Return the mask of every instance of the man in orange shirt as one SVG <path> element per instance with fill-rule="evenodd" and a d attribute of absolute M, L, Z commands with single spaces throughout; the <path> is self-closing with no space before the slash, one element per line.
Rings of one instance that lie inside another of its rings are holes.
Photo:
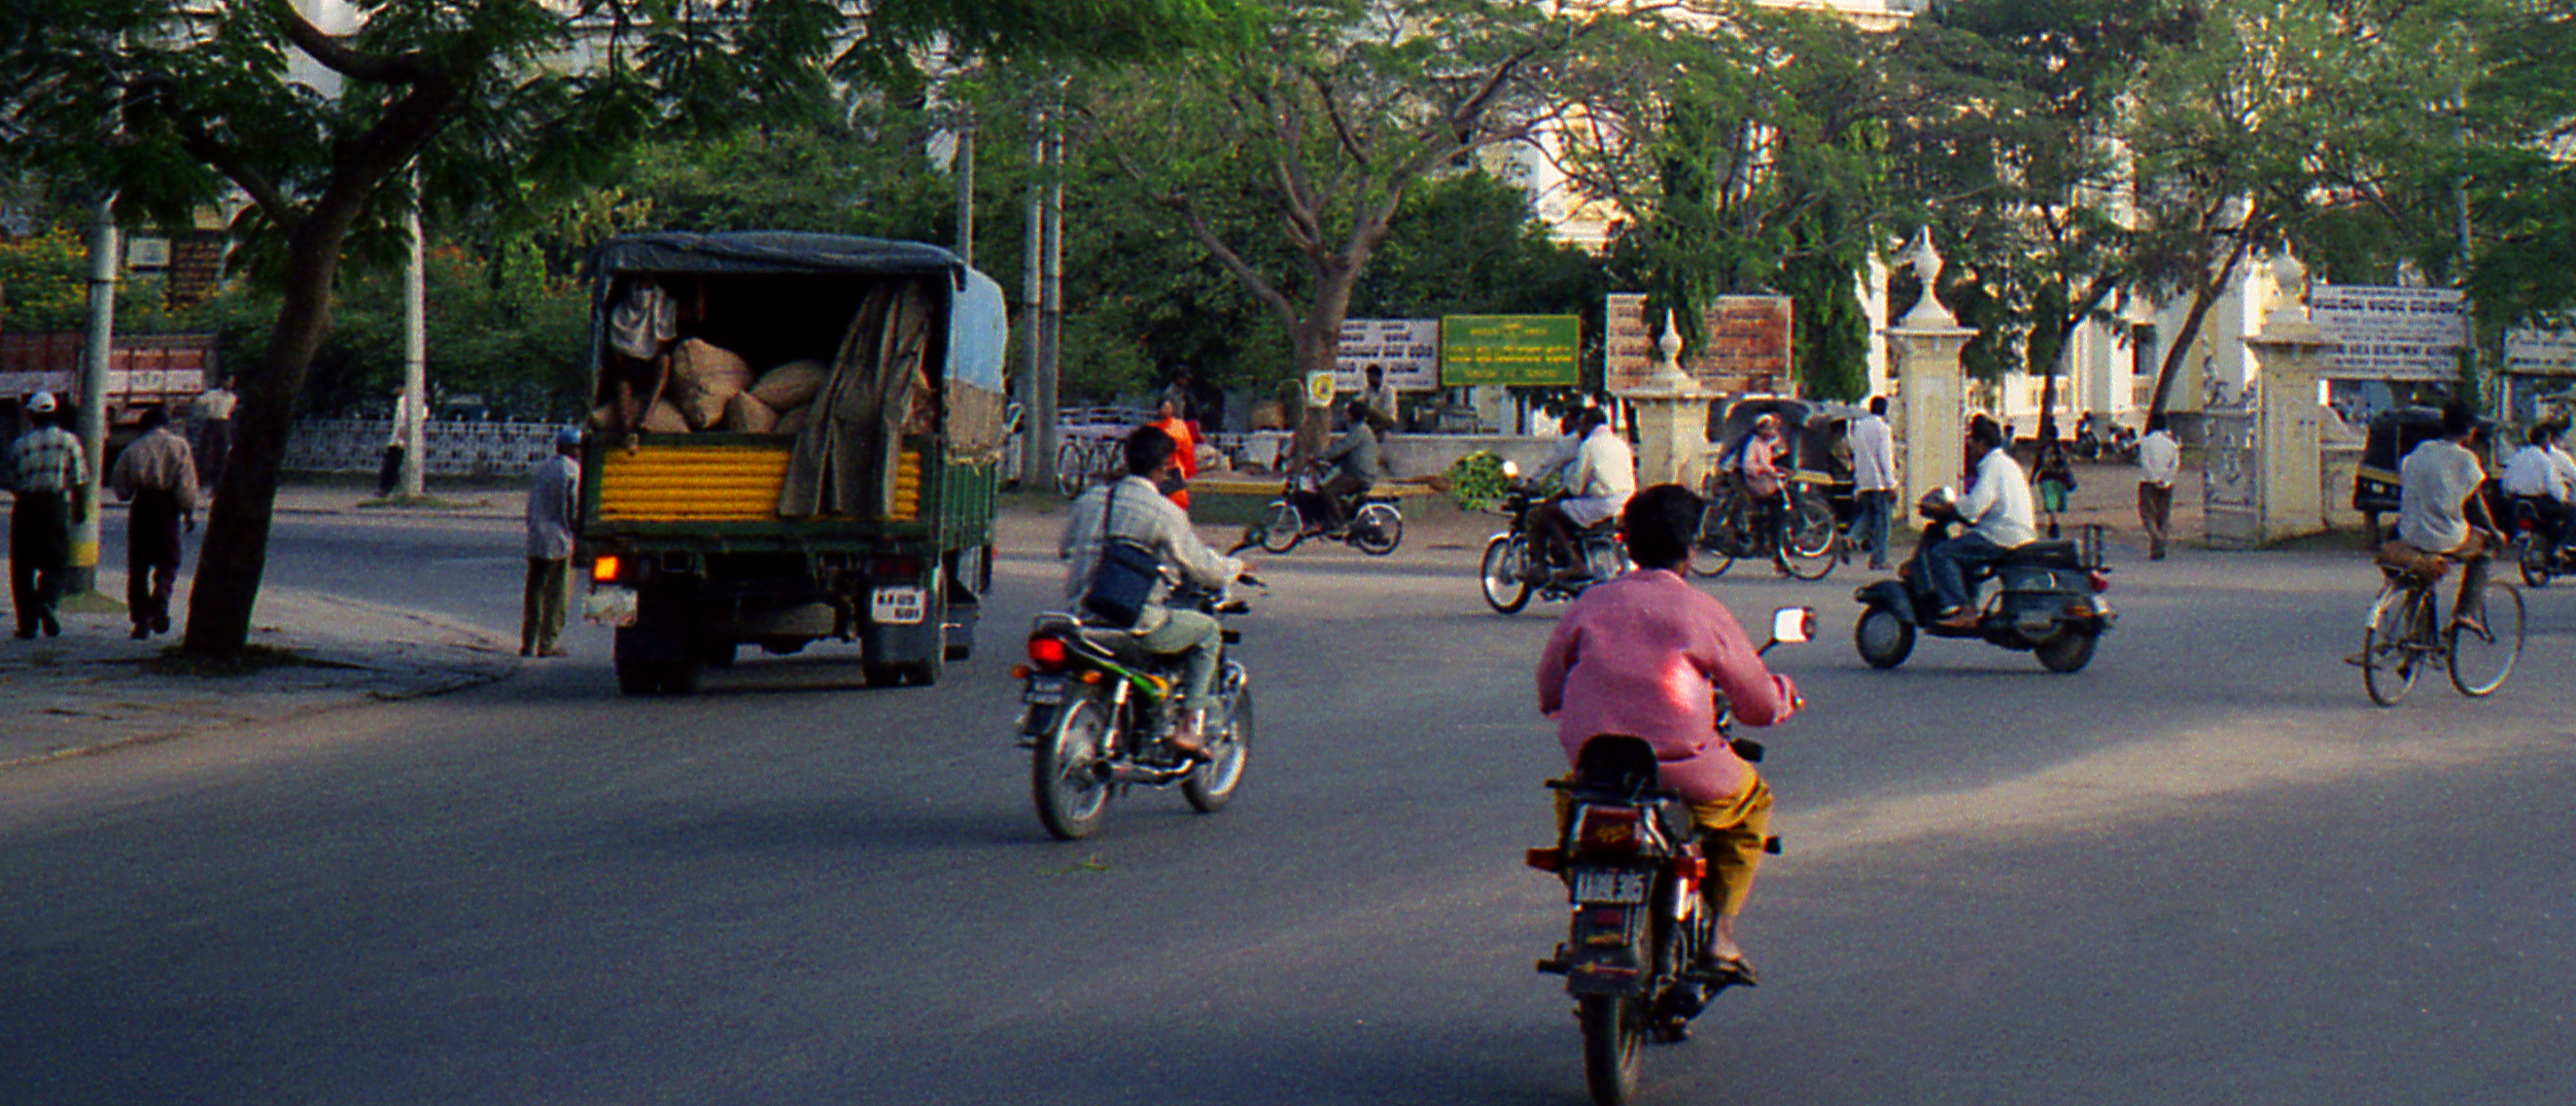
<path fill-rule="evenodd" d="M 1180 487 L 1166 490 L 1166 496 L 1185 511 L 1189 506 L 1189 494 L 1185 482 L 1197 472 L 1196 438 L 1188 423 L 1181 416 L 1178 401 L 1167 394 L 1159 404 L 1155 420 L 1146 424 L 1162 431 L 1172 439 L 1176 447 L 1174 456 L 1183 483 Z"/>

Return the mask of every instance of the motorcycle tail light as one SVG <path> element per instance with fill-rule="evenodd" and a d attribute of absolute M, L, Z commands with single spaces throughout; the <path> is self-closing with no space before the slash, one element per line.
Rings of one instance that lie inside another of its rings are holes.
<path fill-rule="evenodd" d="M 2111 586 L 2111 582 L 2107 573 L 2097 570 L 2088 573 L 2088 582 L 2092 590 L 2097 593 L 2107 592 Z"/>
<path fill-rule="evenodd" d="M 1032 664 L 1038 671 L 1058 671 L 1068 666 L 1070 658 L 1069 649 L 1064 641 L 1059 638 L 1047 635 L 1033 635 L 1028 639 L 1027 654 Z"/>
<path fill-rule="evenodd" d="M 1668 864 L 1671 874 L 1678 878 L 1690 880 L 1705 880 L 1707 863 L 1705 857 L 1673 857 Z"/>
<path fill-rule="evenodd" d="M 1525 865 L 1533 869 L 1553 873 L 1561 870 L 1564 858 L 1560 850 L 1552 848 L 1530 848 L 1525 851 Z"/>
<path fill-rule="evenodd" d="M 613 583 L 617 577 L 621 566 L 619 557 L 612 554 L 601 554 L 595 558 L 591 568 L 591 578 L 594 583 Z"/>
<path fill-rule="evenodd" d="M 1575 837 L 1578 851 L 1588 854 L 1612 854 L 1632 856 L 1639 852 L 1642 844 L 1640 829 L 1640 813 L 1637 808 L 1592 806 L 1584 809 L 1578 821 Z"/>

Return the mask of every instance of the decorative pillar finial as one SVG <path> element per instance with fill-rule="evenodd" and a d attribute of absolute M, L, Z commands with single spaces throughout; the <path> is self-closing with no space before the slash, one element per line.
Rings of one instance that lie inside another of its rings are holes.
<path fill-rule="evenodd" d="M 1914 271 L 1923 292 L 1914 308 L 1901 320 L 1901 325 L 1908 327 L 1947 327 L 1956 325 L 1955 317 L 1938 301 L 1937 282 L 1945 264 L 1933 245 L 1927 224 L 1920 228 L 1917 235 L 1904 252 L 1904 258 Z"/>

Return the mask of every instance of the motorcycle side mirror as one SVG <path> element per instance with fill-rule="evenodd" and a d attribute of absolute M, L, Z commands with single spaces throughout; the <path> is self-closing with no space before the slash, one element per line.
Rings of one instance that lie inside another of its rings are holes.
<path fill-rule="evenodd" d="M 1816 615 L 1812 607 L 1783 607 L 1774 612 L 1771 635 L 1775 643 L 1804 643 L 1813 639 Z"/>

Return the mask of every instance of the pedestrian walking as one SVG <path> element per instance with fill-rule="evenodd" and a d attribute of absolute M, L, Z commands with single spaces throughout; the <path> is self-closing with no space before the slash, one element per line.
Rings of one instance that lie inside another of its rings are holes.
<path fill-rule="evenodd" d="M 239 399 L 226 383 L 217 383 L 213 388 L 201 394 L 194 404 L 194 416 L 201 434 L 203 449 L 198 455 L 201 466 L 199 477 L 202 486 L 209 489 L 218 486 L 231 449 L 233 433 L 233 418 Z"/>
<path fill-rule="evenodd" d="M 2069 495 L 2077 486 L 2069 451 L 2057 435 L 2053 419 L 2042 419 L 2040 426 L 2040 445 L 2032 477 L 2041 508 L 2047 515 L 2047 536 L 2053 540 L 2060 536 L 2059 516 L 2067 510 Z"/>
<path fill-rule="evenodd" d="M 580 431 L 567 427 L 556 434 L 556 454 L 532 468 L 525 515 L 528 565 L 524 590 L 521 657 L 560 657 L 568 654 L 557 642 L 565 623 L 570 584 L 569 560 L 573 550 L 573 523 L 580 480 Z"/>
<path fill-rule="evenodd" d="M 2164 560 L 2167 550 L 2167 532 L 2172 500 L 2172 485 L 2179 468 L 2179 447 L 2167 429 L 2165 416 L 2160 412 L 2149 416 L 2146 435 L 2138 443 L 2138 458 L 2141 474 L 2138 495 L 2140 521 L 2149 539 L 2151 560 Z"/>
<path fill-rule="evenodd" d="M 1892 431 L 1884 416 L 1889 403 L 1884 395 L 1871 397 L 1867 414 L 1851 422 L 1845 438 L 1851 450 L 1855 484 L 1855 532 L 1869 552 L 1868 568 L 1881 571 L 1887 568 L 1892 508 L 1897 492 L 1893 461 Z"/>
<path fill-rule="evenodd" d="M 65 415 L 50 391 L 32 394 L 23 409 L 34 427 L 15 441 L 10 450 L 13 498 L 10 541 L 11 587 L 17 623 L 16 638 L 33 638 L 40 629 L 48 638 L 61 634 L 57 605 L 65 589 L 69 563 L 71 525 L 86 518 L 89 468 L 80 441 L 58 425 Z"/>
<path fill-rule="evenodd" d="M 123 450 L 108 482 L 120 499 L 131 504 L 127 530 L 128 606 L 134 640 L 171 630 L 170 604 L 182 553 L 181 531 L 194 531 L 199 498 L 195 460 L 188 442 L 168 426 L 166 413 L 151 407 L 140 418 L 144 435 Z"/>

